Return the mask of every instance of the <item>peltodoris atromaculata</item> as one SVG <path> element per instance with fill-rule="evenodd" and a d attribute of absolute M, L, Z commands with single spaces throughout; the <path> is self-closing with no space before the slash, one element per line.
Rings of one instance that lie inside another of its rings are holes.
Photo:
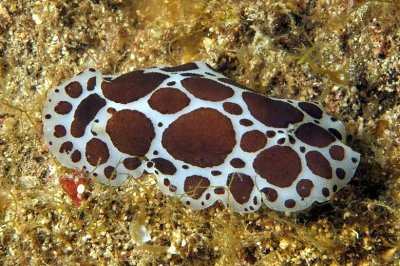
<path fill-rule="evenodd" d="M 100 182 L 119 186 L 130 177 L 138 178 L 145 172 L 156 174 L 161 191 L 169 195 L 176 195 L 192 209 L 203 209 L 212 205 L 218 200 L 238 212 L 251 212 L 259 209 L 263 202 L 270 208 L 280 211 L 295 211 L 307 208 L 315 201 L 323 202 L 348 183 L 358 166 L 360 155 L 345 144 L 345 130 L 343 124 L 325 113 L 317 103 L 271 98 L 255 93 L 236 83 L 201 62 L 195 62 L 173 67 L 155 67 L 119 75 L 103 75 L 94 69 L 88 69 L 50 92 L 45 103 L 43 114 L 44 135 L 51 151 L 62 164 L 70 168 L 87 170 Z"/>

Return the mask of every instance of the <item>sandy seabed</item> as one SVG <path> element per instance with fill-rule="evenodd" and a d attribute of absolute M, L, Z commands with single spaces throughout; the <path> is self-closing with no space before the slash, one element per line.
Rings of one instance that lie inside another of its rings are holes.
<path fill-rule="evenodd" d="M 9 265 L 399 265 L 400 204 L 400 128 L 399 123 L 400 61 L 400 3 L 396 1 L 331 0 L 321 1 L 222 1 L 154 0 L 28 1 L 3 1 L 0 6 L 0 264 Z M 82 206 L 76 207 L 58 183 L 59 177 L 73 173 L 55 161 L 44 143 L 41 126 L 41 112 L 46 94 L 50 89 L 88 67 L 96 67 L 106 74 L 122 73 L 135 69 L 159 65 L 176 65 L 195 60 L 203 60 L 239 83 L 269 96 L 302 100 L 320 100 L 330 114 L 344 121 L 349 135 L 348 144 L 363 156 L 358 170 L 348 186 L 337 193 L 332 201 L 314 206 L 307 211 L 291 214 L 279 213 L 265 208 L 253 214 L 235 214 L 219 205 L 202 211 L 191 211 L 176 199 L 165 196 L 158 190 L 153 176 L 148 175 L 119 187 L 94 184 Z M 149 233 L 151 241 L 141 243 L 141 229 Z"/>

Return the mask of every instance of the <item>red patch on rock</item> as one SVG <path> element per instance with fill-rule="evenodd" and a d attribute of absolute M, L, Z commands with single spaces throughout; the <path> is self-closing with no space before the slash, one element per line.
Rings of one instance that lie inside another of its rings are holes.
<path fill-rule="evenodd" d="M 64 175 L 60 176 L 59 178 L 59 182 L 62 188 L 73 202 L 73 203 L 76 207 L 80 206 L 85 198 L 82 194 L 78 193 L 78 186 L 83 185 L 85 188 L 85 192 L 89 190 L 90 189 L 92 184 L 92 180 L 91 179 L 86 177 L 83 173 L 75 171 L 73 175 L 74 176 L 73 178 L 69 178 Z"/>

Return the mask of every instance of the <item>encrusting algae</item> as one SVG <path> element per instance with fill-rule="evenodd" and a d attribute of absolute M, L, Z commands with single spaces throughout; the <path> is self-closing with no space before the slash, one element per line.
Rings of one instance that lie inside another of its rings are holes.
<path fill-rule="evenodd" d="M 400 63 L 398 42 L 400 37 L 399 4 L 395 1 L 228 1 L 160 1 L 72 1 L 68 3 L 45 1 L 8 1 L 0 4 L 0 187 L 0 263 L 6 265 L 78 264 L 139 265 L 150 264 L 167 265 L 280 265 L 284 264 L 371 265 L 398 264 L 400 182 L 399 177 L 400 109 L 398 104 Z M 233 213 L 220 204 L 201 211 L 192 211 L 172 197 L 165 197 L 156 187 L 156 179 L 152 174 L 138 179 L 130 178 L 124 186 L 116 187 L 95 183 L 85 188 L 80 207 L 76 206 L 58 182 L 62 176 L 85 178 L 84 173 L 73 173 L 57 163 L 49 152 L 44 140 L 41 125 L 41 111 L 48 91 L 83 70 L 92 67 L 111 75 L 158 65 L 177 65 L 196 60 L 204 61 L 236 82 L 271 97 L 286 98 L 303 101 L 317 101 L 322 94 L 326 112 L 344 122 L 348 135 L 347 144 L 361 154 L 360 165 L 349 185 L 338 192 L 330 202 L 314 205 L 308 210 L 291 214 L 276 212 L 263 207 L 257 212 L 246 214 Z"/>

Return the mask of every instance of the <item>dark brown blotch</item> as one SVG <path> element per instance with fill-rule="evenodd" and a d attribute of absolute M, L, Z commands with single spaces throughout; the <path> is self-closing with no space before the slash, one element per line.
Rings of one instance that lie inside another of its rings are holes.
<path fill-rule="evenodd" d="M 113 180 L 116 178 L 117 174 L 115 171 L 115 168 L 111 166 L 107 166 L 104 170 L 104 174 L 108 179 Z"/>
<path fill-rule="evenodd" d="M 152 94 L 148 102 L 151 108 L 157 111 L 162 114 L 172 114 L 176 113 L 180 111 L 184 108 L 189 105 L 190 99 L 181 91 L 177 89 L 171 88 L 161 88 Z"/>
<path fill-rule="evenodd" d="M 331 166 L 329 162 L 320 152 L 316 151 L 311 151 L 305 154 L 306 162 L 307 166 L 311 171 L 314 174 L 327 179 L 331 179 L 332 177 L 332 170 Z"/>
<path fill-rule="evenodd" d="M 87 90 L 90 91 L 94 90 L 96 83 L 96 77 L 93 77 L 89 79 L 87 83 Z"/>
<path fill-rule="evenodd" d="M 175 174 L 177 170 L 173 163 L 170 162 L 170 161 L 163 158 L 156 158 L 151 160 L 155 163 L 155 168 L 156 168 L 162 173 L 167 175 L 171 175 Z"/>
<path fill-rule="evenodd" d="M 248 127 L 253 125 L 253 122 L 250 120 L 246 119 L 242 119 L 238 122 L 243 126 Z"/>
<path fill-rule="evenodd" d="M 65 136 L 66 134 L 66 128 L 62 125 L 56 125 L 54 128 L 54 135 L 56 138 L 60 138 Z"/>
<path fill-rule="evenodd" d="M 192 77 L 190 78 L 182 79 L 181 83 L 183 87 L 196 97 L 203 100 L 217 102 L 215 101 L 220 101 L 224 100 L 233 96 L 234 92 L 231 88 L 215 81 L 210 79 L 199 77 Z"/>
<path fill-rule="evenodd" d="M 106 131 L 109 135 L 114 146 L 120 151 L 127 154 L 140 157 L 145 155 L 149 150 L 151 143 L 155 136 L 155 133 L 153 125 L 150 119 L 146 117 L 143 113 L 133 110 L 124 109 L 115 113 L 108 121 L 106 127 Z"/>
<path fill-rule="evenodd" d="M 138 70 L 124 74 L 109 82 L 104 81 L 101 85 L 101 88 L 105 97 L 115 102 L 124 104 L 128 103 L 133 102 L 147 95 L 157 88 L 168 76 L 160 73 L 145 73 L 141 70 Z"/>
<path fill-rule="evenodd" d="M 337 168 L 336 170 L 336 174 L 339 179 L 343 180 L 346 176 L 346 172 L 341 168 Z"/>
<path fill-rule="evenodd" d="M 62 145 L 60 147 L 59 151 L 60 153 L 64 153 L 69 154 L 69 153 L 73 148 L 73 143 L 70 141 L 69 141 L 62 143 Z"/>
<path fill-rule="evenodd" d="M 233 197 L 236 201 L 236 202 L 240 204 L 244 204 L 248 202 L 251 194 L 254 187 L 254 183 L 253 179 L 249 176 L 245 174 L 241 173 L 233 173 L 228 175 L 227 185 Z"/>
<path fill-rule="evenodd" d="M 291 199 L 287 199 L 289 200 L 286 200 L 284 204 L 286 208 L 294 208 L 296 204 L 295 200 Z"/>
<path fill-rule="evenodd" d="M 182 65 L 170 67 L 165 67 L 160 70 L 162 70 L 168 72 L 176 72 L 185 71 L 194 70 L 198 69 L 198 67 L 195 63 L 191 62 Z"/>
<path fill-rule="evenodd" d="M 275 202 L 278 197 L 278 194 L 276 190 L 272 188 L 266 187 L 262 189 L 261 188 L 261 193 L 262 191 L 265 195 L 267 200 L 271 202 Z"/>
<path fill-rule="evenodd" d="M 171 185 L 170 184 L 169 189 L 171 192 L 176 192 L 177 188 L 175 185 Z"/>
<path fill-rule="evenodd" d="M 234 168 L 241 168 L 245 167 L 245 162 L 239 158 L 235 158 L 231 160 L 230 163 Z"/>
<path fill-rule="evenodd" d="M 97 166 L 105 163 L 108 159 L 110 155 L 109 150 L 106 143 L 105 143 L 101 140 L 97 138 L 92 138 L 91 140 L 87 142 L 85 151 L 85 155 L 88 162 L 93 166 Z"/>
<path fill-rule="evenodd" d="M 72 81 L 74 82 L 69 83 L 65 88 L 66 93 L 72 98 L 78 98 L 82 93 L 82 87 L 80 83 L 76 81 Z"/>
<path fill-rule="evenodd" d="M 202 195 L 208 188 L 210 184 L 210 182 L 208 178 L 197 175 L 193 175 L 186 178 L 184 184 L 184 190 L 188 195 L 190 197 L 194 199 L 199 199 Z"/>
<path fill-rule="evenodd" d="M 243 110 L 242 109 L 238 104 L 230 102 L 224 102 L 223 105 L 224 110 L 229 113 L 234 115 L 238 115 L 242 114 Z"/>
<path fill-rule="evenodd" d="M 263 148 L 264 148 L 267 143 L 267 139 L 266 135 L 262 132 L 257 130 L 253 130 L 245 133 L 243 135 L 240 142 L 240 146 L 243 151 L 250 152 L 255 152 Z"/>
<path fill-rule="evenodd" d="M 271 138 L 275 137 L 276 133 L 275 131 L 269 130 L 266 132 L 266 136 L 269 138 Z"/>
<path fill-rule="evenodd" d="M 69 102 L 65 101 L 61 101 L 55 106 L 54 111 L 57 113 L 63 115 L 70 113 L 72 109 L 72 104 Z"/>
<path fill-rule="evenodd" d="M 253 163 L 253 166 L 255 170 L 262 178 L 266 179 L 269 183 L 279 187 L 288 187 L 296 180 L 302 169 L 301 162 L 299 155 L 291 147 L 285 146 L 279 146 L 275 145 L 259 153 Z"/>
<path fill-rule="evenodd" d="M 211 174 L 214 176 L 218 176 L 222 174 L 222 172 L 220 171 L 215 170 L 211 171 Z"/>
<path fill-rule="evenodd" d="M 336 140 L 335 137 L 326 130 L 318 125 L 315 124 L 310 122 L 311 123 L 307 123 L 300 125 L 300 126 L 295 132 L 296 137 L 306 144 L 316 147 L 322 148 L 327 146 L 334 142 Z"/>
<path fill-rule="evenodd" d="M 126 169 L 130 170 L 134 170 L 138 168 L 141 164 L 141 162 L 138 157 L 134 157 L 132 158 L 127 158 L 123 160 L 123 164 Z"/>
<path fill-rule="evenodd" d="M 81 159 L 81 152 L 79 150 L 75 150 L 71 155 L 71 158 L 72 162 L 76 163 L 80 161 Z"/>
<path fill-rule="evenodd" d="M 330 147 L 329 152 L 330 155 L 332 159 L 339 161 L 341 161 L 343 160 L 345 155 L 345 151 L 343 147 L 342 146 L 334 145 Z"/>
<path fill-rule="evenodd" d="M 162 138 L 162 145 L 174 158 L 199 167 L 210 167 L 222 164 L 227 155 L 231 153 L 236 143 L 236 135 L 230 119 L 214 109 L 208 108 L 200 108 L 184 115 L 180 117 L 172 123 L 169 126 L 164 132 Z"/>
<path fill-rule="evenodd" d="M 307 197 L 311 194 L 312 189 L 314 186 L 313 182 L 311 180 L 307 179 L 302 179 L 297 183 L 296 188 L 297 193 L 301 196 L 300 197 L 303 199 Z"/>
<path fill-rule="evenodd" d="M 225 188 L 223 187 L 218 187 L 214 189 L 214 193 L 218 195 L 221 195 L 225 193 Z"/>
<path fill-rule="evenodd" d="M 322 189 L 322 193 L 324 195 L 322 196 L 329 197 L 330 193 L 329 189 L 325 187 Z"/>
<path fill-rule="evenodd" d="M 317 105 L 307 102 L 300 102 L 298 105 L 301 109 L 309 115 L 313 117 L 313 118 L 320 119 L 322 118 L 323 112 Z"/>
<path fill-rule="evenodd" d="M 243 92 L 242 96 L 244 100 L 247 105 L 250 112 L 255 118 L 265 125 L 271 127 L 282 128 L 286 128 L 290 124 L 294 124 L 302 121 L 304 116 L 302 112 L 288 103 L 282 101 L 276 100 L 253 93 L 249 92 Z"/>
<path fill-rule="evenodd" d="M 97 94 L 91 94 L 80 102 L 80 104 L 78 105 L 74 114 L 74 118 L 71 125 L 71 135 L 76 138 L 82 137 L 88 124 L 93 120 L 101 108 L 102 109 L 106 104 L 106 101 Z"/>
<path fill-rule="evenodd" d="M 164 185 L 168 187 L 170 184 L 171 184 L 169 179 L 168 178 L 164 178 L 163 183 Z"/>

